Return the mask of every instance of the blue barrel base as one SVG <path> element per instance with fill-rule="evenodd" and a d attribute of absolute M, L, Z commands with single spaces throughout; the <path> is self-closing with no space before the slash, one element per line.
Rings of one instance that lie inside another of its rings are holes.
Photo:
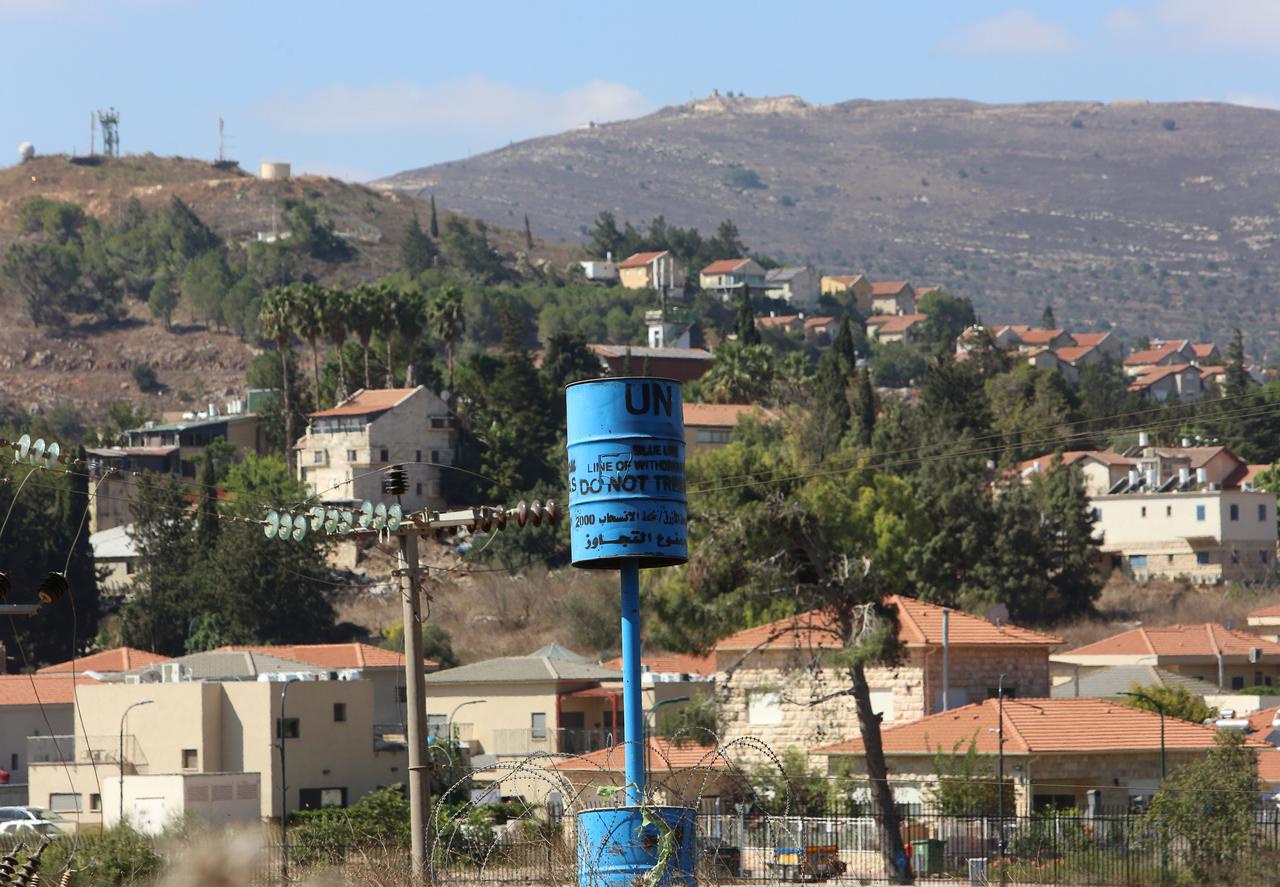
<path fill-rule="evenodd" d="M 577 815 L 578 841 L 578 887 L 632 887 L 647 883 L 659 861 L 662 830 L 658 826 L 644 823 L 641 807 L 629 806 L 582 810 Z M 673 852 L 660 875 L 653 883 L 655 887 L 695 886 L 696 824 L 694 808 L 658 806 L 642 808 L 651 818 L 660 819 L 674 832 Z"/>

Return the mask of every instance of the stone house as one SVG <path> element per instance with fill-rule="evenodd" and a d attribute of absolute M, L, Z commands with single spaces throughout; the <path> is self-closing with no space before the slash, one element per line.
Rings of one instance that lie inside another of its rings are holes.
<path fill-rule="evenodd" d="M 898 804 L 931 805 L 930 787 L 937 784 L 935 755 L 966 751 L 971 742 L 993 772 L 1000 741 L 1003 737 L 1006 777 L 1013 785 L 1017 815 L 1056 809 L 1088 809 L 1090 790 L 1098 790 L 1100 807 L 1109 811 L 1140 809 L 1160 786 L 1160 759 L 1162 736 L 1169 770 L 1198 759 L 1216 746 L 1217 729 L 1169 717 L 1162 720 L 1159 714 L 1099 699 L 1005 699 L 1001 710 L 997 700 L 989 699 L 881 731 L 891 786 Z M 810 754 L 826 761 L 828 773 L 865 773 L 864 746 L 855 729 L 846 740 L 812 749 Z M 1252 737 L 1245 742 L 1259 753 L 1268 753 L 1267 743 Z"/>
<path fill-rule="evenodd" d="M 833 275 L 823 276 L 820 280 L 820 294 L 841 297 L 848 294 L 859 313 L 865 316 L 872 313 L 872 283 L 862 274 L 853 274 L 849 275 Z"/>
<path fill-rule="evenodd" d="M 717 685 L 722 721 L 722 740 L 726 745 L 743 736 L 752 736 L 779 752 L 788 747 L 806 748 L 857 732 L 856 712 L 850 695 L 835 695 L 849 686 L 846 678 L 836 669 L 823 665 L 824 654 L 845 647 L 826 614 L 815 611 L 739 632 L 719 642 L 715 649 Z M 902 723 L 995 695 L 1000 675 L 1005 674 L 1005 694 L 1011 696 L 1048 696 L 1050 687 L 1049 651 L 1063 641 L 1056 637 L 1008 624 L 998 625 L 984 619 L 907 597 L 891 596 L 885 603 L 895 610 L 903 659 L 897 665 L 868 668 L 873 705 L 886 724 Z M 950 664 L 944 676 L 944 658 Z"/>
<path fill-rule="evenodd" d="M 617 265 L 619 281 L 621 286 L 628 289 L 651 289 L 661 291 L 683 288 L 685 281 L 685 274 L 683 268 L 669 251 L 635 253 Z"/>
<path fill-rule="evenodd" d="M 770 269 L 766 272 L 765 295 L 771 298 L 780 299 L 800 309 L 809 310 L 817 307 L 820 295 L 820 277 L 816 269 L 811 266 L 792 266 Z"/>
<path fill-rule="evenodd" d="M 442 466 L 453 465 L 456 436 L 454 417 L 439 396 L 422 385 L 414 388 L 361 389 L 334 407 L 309 414 L 307 432 L 296 442 L 298 478 L 324 503 L 357 503 L 362 500 L 380 501 L 384 467 L 403 463 L 407 475 L 408 493 L 401 498 L 406 511 L 444 506 L 441 490 Z"/>
<path fill-rule="evenodd" d="M 877 315 L 899 315 L 910 314 L 915 311 L 916 293 L 910 283 L 901 281 L 875 282 L 871 284 L 871 295 L 870 313 Z"/>

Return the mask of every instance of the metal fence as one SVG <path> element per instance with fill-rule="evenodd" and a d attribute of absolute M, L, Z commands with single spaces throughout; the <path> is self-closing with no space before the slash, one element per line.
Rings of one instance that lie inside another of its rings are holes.
<path fill-rule="evenodd" d="M 1195 881 L 1188 867 L 1192 849 L 1185 840 L 1169 839 L 1139 813 L 1116 813 L 1088 817 L 1068 814 L 997 818 L 915 814 L 900 825 L 918 879 L 970 884 L 1104 885 L 1108 887 L 1140 887 Z M 889 883 L 892 871 L 886 858 L 879 820 L 867 815 L 792 816 L 747 816 L 702 812 L 697 815 L 697 877 L 700 885 L 830 881 L 838 883 Z M 576 884 L 574 818 L 570 816 L 553 828 L 540 819 L 514 820 L 485 834 L 454 834 L 438 843 L 433 857 L 436 884 Z M 1269 807 L 1258 811 L 1249 842 L 1223 861 L 1227 883 L 1249 883 L 1259 864 L 1275 869 L 1280 856 L 1280 812 Z M 359 867 L 377 867 L 383 875 L 408 866 L 407 850 L 384 848 L 376 854 L 354 850 L 346 855 L 344 876 L 352 878 Z M 280 847 L 272 845 L 263 861 L 260 884 L 279 882 Z"/>

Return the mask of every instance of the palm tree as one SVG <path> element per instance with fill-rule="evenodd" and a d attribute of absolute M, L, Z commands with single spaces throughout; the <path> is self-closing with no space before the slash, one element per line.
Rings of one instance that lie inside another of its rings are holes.
<path fill-rule="evenodd" d="M 406 387 L 413 387 L 417 384 L 414 357 L 417 342 L 426 324 L 426 316 L 422 291 L 416 288 L 397 290 L 387 286 L 388 296 L 384 332 L 387 344 L 388 360 L 388 379 L 393 381 L 391 336 L 398 331 L 405 344 L 407 359 L 404 378 Z"/>
<path fill-rule="evenodd" d="M 369 361 L 369 349 L 375 326 L 377 325 L 385 296 L 381 287 L 377 288 L 368 284 L 360 284 L 349 292 L 349 325 L 359 340 L 363 351 L 364 389 L 372 388 Z"/>
<path fill-rule="evenodd" d="M 466 322 L 462 292 L 456 286 L 446 286 L 439 291 L 431 303 L 429 311 L 432 329 L 445 344 L 448 373 L 447 387 L 452 391 L 453 385 L 454 357 L 454 344 L 466 329 Z"/>
<path fill-rule="evenodd" d="M 348 336 L 349 316 L 352 301 L 350 292 L 339 288 L 324 290 L 324 296 L 321 302 L 321 313 L 323 326 L 328 338 L 336 346 L 339 368 L 338 386 L 335 395 L 335 405 L 347 397 L 348 393 L 345 371 L 345 360 L 343 347 Z"/>
<path fill-rule="evenodd" d="M 275 342 L 282 364 L 282 392 L 286 458 L 292 475 L 295 467 L 293 415 L 290 399 L 289 366 L 294 331 L 293 324 L 293 294 L 288 287 L 277 287 L 269 291 L 263 301 L 260 311 L 260 321 L 263 335 Z"/>
<path fill-rule="evenodd" d="M 306 339 L 310 346 L 313 358 L 313 392 L 315 409 L 321 409 L 320 392 L 320 368 L 318 356 L 318 341 L 325 330 L 322 309 L 325 292 L 319 285 L 312 283 L 299 283 L 287 287 L 291 294 L 290 303 L 293 323 L 299 335 Z"/>

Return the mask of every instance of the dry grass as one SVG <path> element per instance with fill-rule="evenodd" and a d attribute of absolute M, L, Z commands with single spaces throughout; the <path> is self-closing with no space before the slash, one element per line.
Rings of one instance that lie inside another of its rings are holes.
<path fill-rule="evenodd" d="M 1217 623 L 1247 629 L 1246 615 L 1256 609 L 1280 602 L 1280 588 L 1245 589 L 1235 586 L 1197 586 L 1186 583 L 1157 581 L 1138 583 L 1114 577 L 1106 586 L 1098 603 L 1099 617 L 1068 623 L 1054 628 L 1053 632 L 1066 639 L 1068 650 L 1138 626 L 1155 627 L 1177 624 Z"/>

